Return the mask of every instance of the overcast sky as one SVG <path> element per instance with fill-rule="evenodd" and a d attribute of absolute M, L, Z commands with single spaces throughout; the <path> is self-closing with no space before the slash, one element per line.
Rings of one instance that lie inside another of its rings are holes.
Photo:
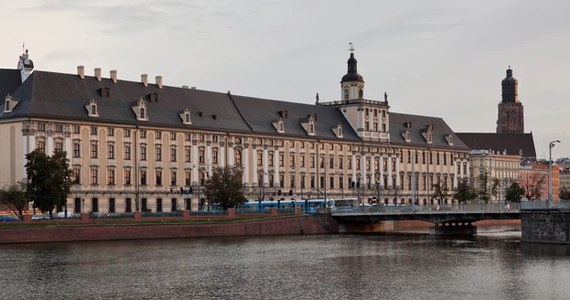
<path fill-rule="evenodd" d="M 548 158 L 548 141 L 559 139 L 563 142 L 553 150 L 553 157 L 570 156 L 570 133 L 568 117 L 570 110 L 570 86 L 568 82 L 570 65 L 570 1 L 564 0 L 394 1 L 270 0 L 266 1 L 106 0 L 88 0 L 2 1 L 0 68 L 15 68 L 24 42 L 37 69 L 75 74 L 77 65 L 84 65 L 89 76 L 95 67 L 101 67 L 106 78 L 110 69 L 116 69 L 120 79 L 139 81 L 141 73 L 148 73 L 150 78 L 161 74 L 165 85 L 176 86 L 189 85 L 202 89 L 270 99 L 314 104 L 317 91 L 322 101 L 338 100 L 341 94 L 339 81 L 346 72 L 349 42 L 354 43 L 359 72 L 365 79 L 365 98 L 380 100 L 387 91 L 392 112 L 407 113 L 442 117 L 455 132 L 496 132 L 497 106 L 501 99 L 501 81 L 509 64 L 519 82 L 519 97 L 525 109 L 525 132 L 533 132 L 538 157 Z"/>

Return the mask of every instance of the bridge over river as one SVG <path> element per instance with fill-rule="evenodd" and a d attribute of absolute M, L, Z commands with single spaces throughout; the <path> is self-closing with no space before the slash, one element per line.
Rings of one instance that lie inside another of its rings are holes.
<path fill-rule="evenodd" d="M 378 206 L 334 207 L 330 209 L 331 216 L 342 224 L 347 224 L 351 225 L 360 224 L 373 224 L 387 221 L 416 220 L 430 222 L 436 225 L 432 232 L 443 234 L 447 233 L 452 234 L 472 234 L 476 233 L 476 227 L 471 223 L 482 220 L 496 220 L 521 219 L 521 207 L 520 203 L 489 203 L 487 204 L 461 204 L 447 205 L 425 206 L 406 205 L 388 206 L 384 205 Z"/>

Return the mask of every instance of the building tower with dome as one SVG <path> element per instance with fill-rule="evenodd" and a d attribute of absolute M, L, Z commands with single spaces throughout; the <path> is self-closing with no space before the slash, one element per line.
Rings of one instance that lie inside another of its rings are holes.
<path fill-rule="evenodd" d="M 518 100 L 518 80 L 514 78 L 512 69 L 509 67 L 506 72 L 506 77 L 501 81 L 502 89 L 502 101 L 498 105 L 497 133 L 513 133 L 520 134 L 524 133 L 524 112 L 522 103 Z"/>

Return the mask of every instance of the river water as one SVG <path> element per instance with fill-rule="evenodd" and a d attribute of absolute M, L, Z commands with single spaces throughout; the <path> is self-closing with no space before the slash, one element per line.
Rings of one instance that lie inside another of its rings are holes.
<path fill-rule="evenodd" d="M 416 234 L 400 235 L 332 235 L 189 239 L 0 245 L 0 299 L 570 299 L 570 246 L 528 244 L 520 242 L 520 232 L 481 234 L 471 238 L 447 238 Z"/>

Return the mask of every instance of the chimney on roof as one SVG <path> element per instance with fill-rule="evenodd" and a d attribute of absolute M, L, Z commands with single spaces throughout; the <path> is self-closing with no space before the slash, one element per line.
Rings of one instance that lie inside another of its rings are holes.
<path fill-rule="evenodd" d="M 196 86 L 193 86 L 189 89 L 196 90 L 197 89 Z"/>
<path fill-rule="evenodd" d="M 84 71 L 85 70 L 84 66 L 80 65 L 78 66 L 77 67 L 77 75 L 81 78 L 79 79 L 84 79 L 85 74 Z"/>
<path fill-rule="evenodd" d="M 94 71 L 94 75 L 98 81 L 101 81 L 101 68 L 95 68 Z"/>
<path fill-rule="evenodd" d="M 148 85 L 148 74 L 141 74 L 141 82 L 146 88 Z"/>
<path fill-rule="evenodd" d="M 117 83 L 117 70 L 110 70 L 110 77 L 113 83 Z"/>
<path fill-rule="evenodd" d="M 158 89 L 162 89 L 163 84 L 162 83 L 162 76 L 155 76 L 155 81 L 156 85 L 160 88 Z"/>
<path fill-rule="evenodd" d="M 187 89 L 190 87 L 187 85 L 183 85 L 182 87 L 183 89 Z"/>

